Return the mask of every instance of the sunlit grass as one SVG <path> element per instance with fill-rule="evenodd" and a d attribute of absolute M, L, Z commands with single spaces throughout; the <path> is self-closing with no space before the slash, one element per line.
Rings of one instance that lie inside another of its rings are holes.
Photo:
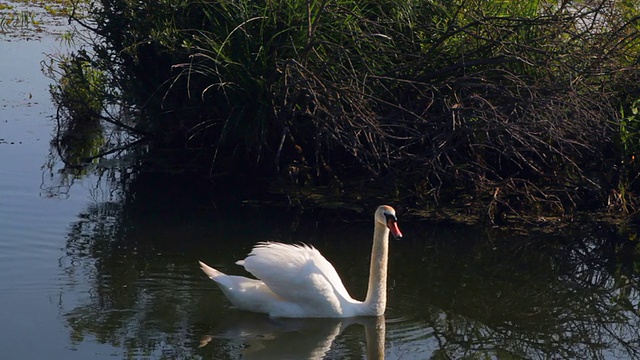
<path fill-rule="evenodd" d="M 635 118 L 620 116 L 631 113 L 630 105 L 637 99 L 637 60 L 640 47 L 637 9 L 630 5 L 576 6 L 549 0 L 451 1 L 420 0 L 401 4 L 384 1 L 335 1 L 277 0 L 262 2 L 247 0 L 163 0 L 152 2 L 107 0 L 80 4 L 88 9 L 90 26 L 80 25 L 97 36 L 88 45 L 96 58 L 81 52 L 77 55 L 107 77 L 134 106 L 141 104 L 148 116 L 137 122 L 135 131 L 150 135 L 159 147 L 185 146 L 202 149 L 204 168 L 218 170 L 239 169 L 275 173 L 338 187 L 364 177 L 381 178 L 389 184 L 402 182 L 419 203 L 459 196 L 467 203 L 469 196 L 486 208 L 492 222 L 506 212 L 567 213 L 585 203 L 602 202 L 623 176 L 610 170 L 627 171 L 620 164 L 621 156 L 636 156 L 638 132 Z M 42 2 L 47 14 L 64 13 L 65 5 L 79 6 L 79 2 Z M 586 32 L 583 23 L 591 24 L 595 15 L 606 19 L 605 23 Z M 631 188 L 640 194 L 640 181 L 633 176 Z M 638 173 L 635 161 L 628 171 Z"/>

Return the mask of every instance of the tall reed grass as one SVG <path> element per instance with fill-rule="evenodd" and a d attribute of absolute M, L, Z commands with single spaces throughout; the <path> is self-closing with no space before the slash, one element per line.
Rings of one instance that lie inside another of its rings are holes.
<path fill-rule="evenodd" d="M 625 2 L 490 1 L 336 1 L 284 0 L 161 1 L 144 3 L 121 0 L 104 0 L 93 11 L 94 29 L 105 41 L 94 45 L 95 53 L 117 63 L 119 78 L 136 81 L 131 94 L 150 109 L 161 109 L 165 115 L 146 117 L 138 126 L 158 138 L 204 149 L 214 169 L 254 168 L 273 173 L 295 173 L 320 185 L 331 179 L 353 180 L 373 177 L 402 185 L 413 202 L 421 203 L 457 194 L 495 209 L 517 212 L 533 203 L 537 209 L 565 212 L 594 202 L 602 204 L 610 190 L 618 187 L 616 175 L 611 174 L 625 155 L 620 144 L 621 107 L 629 107 L 638 97 L 639 7 Z M 166 113 L 186 109 L 181 117 L 165 117 Z"/>

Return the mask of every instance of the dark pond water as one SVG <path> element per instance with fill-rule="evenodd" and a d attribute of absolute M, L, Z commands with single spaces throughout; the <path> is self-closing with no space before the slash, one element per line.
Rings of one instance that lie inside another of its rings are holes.
<path fill-rule="evenodd" d="M 365 297 L 373 209 L 345 217 L 317 211 L 302 215 L 282 209 L 263 209 L 249 205 L 231 206 L 225 203 L 228 193 L 213 191 L 212 186 L 183 176 L 141 173 L 133 177 L 126 192 L 114 186 L 113 178 L 92 176 L 74 178 L 49 170 L 49 141 L 53 132 L 52 115 L 56 112 L 49 100 L 46 79 L 41 75 L 39 62 L 57 46 L 50 37 L 34 41 L 14 40 L 0 44 L 0 279 L 0 359 L 62 358 L 67 359 L 107 358 L 178 359 L 478 359 L 533 359 L 640 358 L 638 259 L 634 252 L 636 241 L 620 241 L 616 231 L 587 224 L 557 235 L 516 236 L 472 227 L 435 225 L 399 218 L 406 239 L 391 243 L 389 302 L 386 317 L 339 320 L 286 320 L 234 311 L 215 285 L 202 274 L 196 265 L 199 258 L 228 273 L 242 273 L 233 262 L 244 257 L 254 243 L 265 240 L 312 243 L 334 264 L 354 298 Z"/>

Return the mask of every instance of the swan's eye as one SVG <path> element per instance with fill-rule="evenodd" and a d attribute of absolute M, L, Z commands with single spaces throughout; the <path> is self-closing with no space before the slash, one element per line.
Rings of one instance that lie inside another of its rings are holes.
<path fill-rule="evenodd" d="M 397 222 L 397 219 L 395 215 L 387 213 L 384 213 L 385 218 L 387 223 L 390 221 Z"/>

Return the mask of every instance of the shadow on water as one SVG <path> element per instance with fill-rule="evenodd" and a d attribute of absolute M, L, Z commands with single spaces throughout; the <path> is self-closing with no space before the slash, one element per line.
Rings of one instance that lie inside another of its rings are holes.
<path fill-rule="evenodd" d="M 354 298 L 365 297 L 371 232 L 370 213 L 333 216 L 331 212 L 298 213 L 281 208 L 263 208 L 247 205 L 227 206 L 225 199 L 235 196 L 231 187 L 216 192 L 210 184 L 199 184 L 186 176 L 149 174 L 140 174 L 119 197 L 91 205 L 70 228 L 65 256 L 60 260 L 68 285 L 61 290 L 59 310 L 69 329 L 72 347 L 90 346 L 92 342 L 111 345 L 129 357 L 173 358 L 195 357 L 216 359 L 255 358 L 288 358 L 383 358 L 374 352 L 382 352 L 387 359 L 520 358 L 640 358 L 639 278 L 640 264 L 636 244 L 607 227 L 578 227 L 557 235 L 534 233 L 522 237 L 466 226 L 441 226 L 400 219 L 405 239 L 391 244 L 389 305 L 384 323 L 371 324 L 371 319 L 329 320 L 281 320 L 234 311 L 212 282 L 200 273 L 195 261 L 201 259 L 229 273 L 243 274 L 233 262 L 244 257 L 256 241 L 308 242 L 319 248 L 337 269 Z"/>
<path fill-rule="evenodd" d="M 406 280 L 396 286 L 405 289 L 395 302 L 404 314 L 411 312 L 417 322 L 430 329 L 429 336 L 437 340 L 438 346 L 432 354 L 441 353 L 447 358 L 463 358 L 485 354 L 501 358 L 561 358 L 565 359 L 588 358 L 636 358 L 640 356 L 639 335 L 638 256 L 634 254 L 636 242 L 621 243 L 606 229 L 581 229 L 572 234 L 519 237 L 512 236 L 482 237 L 468 230 L 449 232 L 449 239 L 424 243 L 423 250 L 395 254 L 405 263 L 415 264 L 413 268 L 396 266 L 395 278 Z M 415 299 L 424 299 L 423 307 Z"/>

